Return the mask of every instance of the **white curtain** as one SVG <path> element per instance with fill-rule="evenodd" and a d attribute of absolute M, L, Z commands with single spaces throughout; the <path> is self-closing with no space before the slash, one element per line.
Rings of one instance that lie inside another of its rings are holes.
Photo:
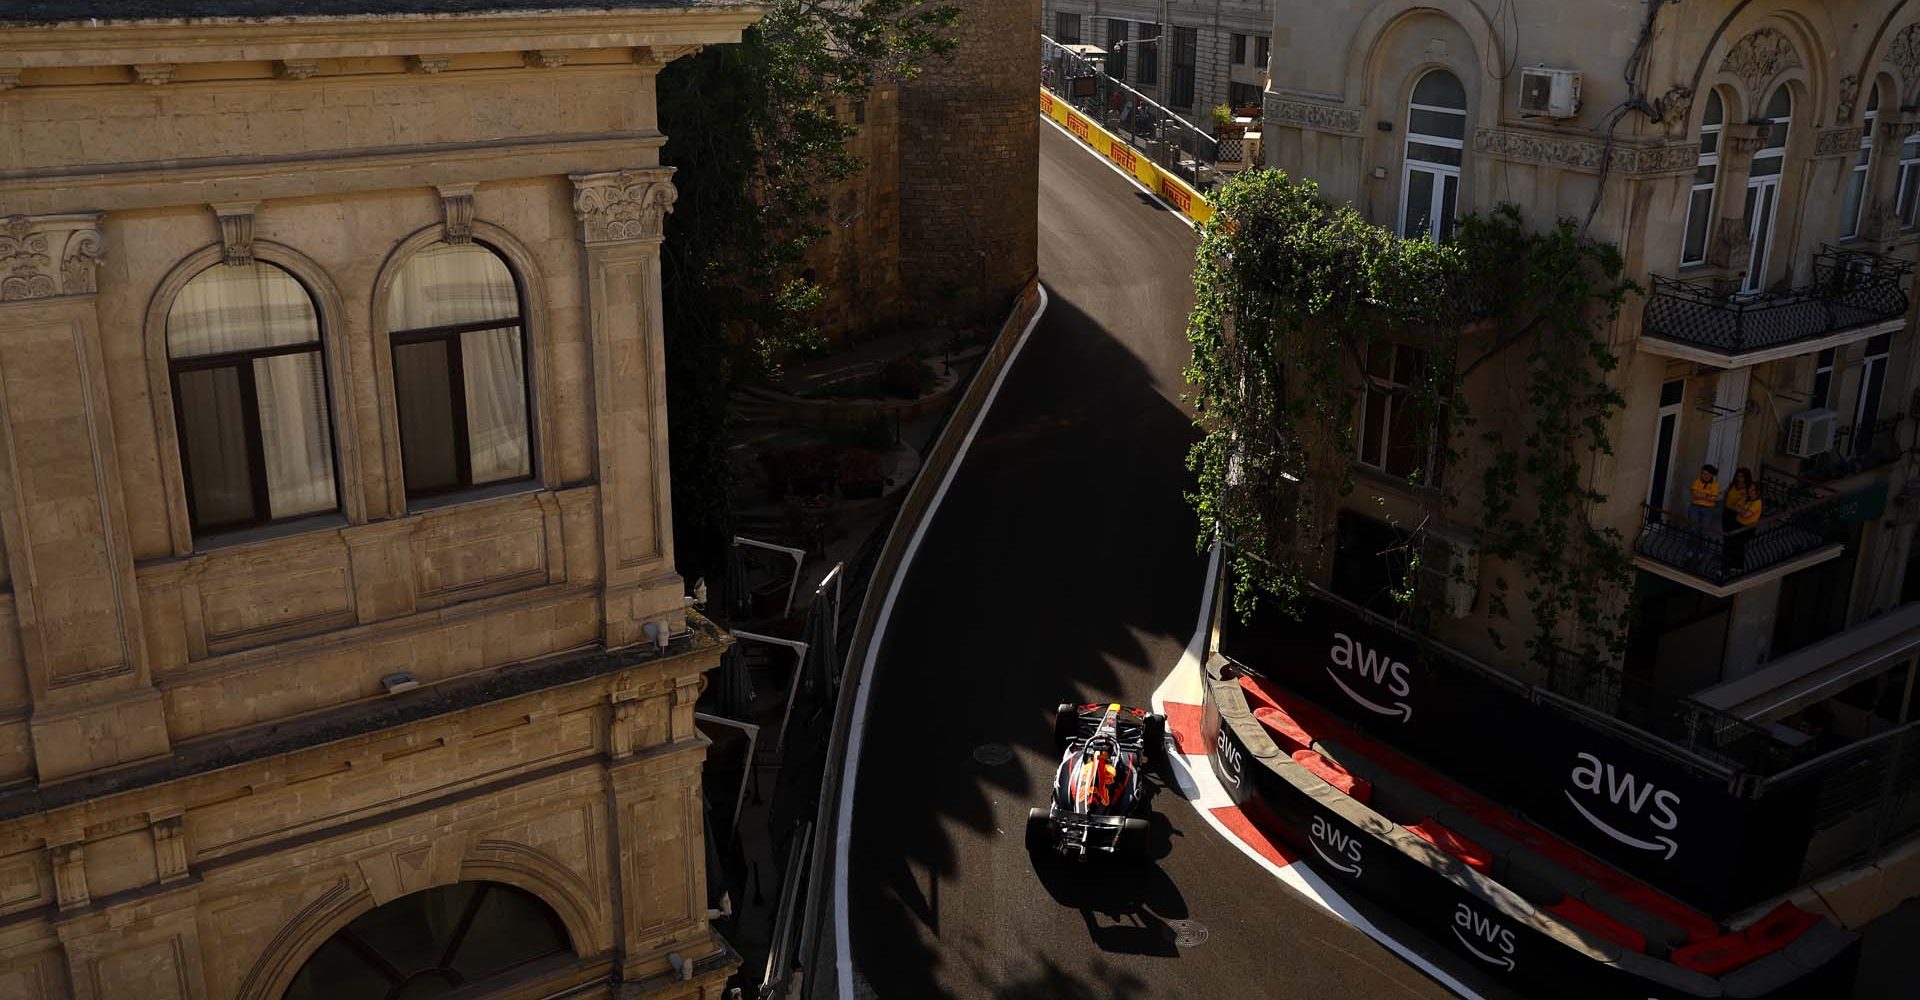
<path fill-rule="evenodd" d="M 467 332 L 461 337 L 462 363 L 466 393 L 472 479 L 475 485 L 527 477 L 531 474 L 528 442 L 524 358 L 520 328 Z"/>
<path fill-rule="evenodd" d="M 278 519 L 333 509 L 337 504 L 331 434 L 317 314 L 306 290 L 290 274 L 269 264 L 257 262 L 250 266 L 215 265 L 193 278 L 175 299 L 168 316 L 168 349 L 170 357 L 181 359 L 245 350 L 311 345 L 312 350 L 252 359 L 269 508 L 264 517 Z M 197 420 L 232 421 L 239 416 L 201 400 L 175 400 L 188 423 L 188 435 L 196 442 L 233 438 L 235 427 L 194 427 Z M 245 453 L 209 457 L 194 451 L 195 485 L 248 479 Z M 204 380 L 181 380 L 181 391 L 188 392 Z"/>
<path fill-rule="evenodd" d="M 398 332 L 474 322 L 517 318 L 519 307 L 516 285 L 505 263 L 492 251 L 479 244 L 453 245 L 436 242 L 420 249 L 402 267 L 394 280 L 387 319 L 389 331 Z"/>

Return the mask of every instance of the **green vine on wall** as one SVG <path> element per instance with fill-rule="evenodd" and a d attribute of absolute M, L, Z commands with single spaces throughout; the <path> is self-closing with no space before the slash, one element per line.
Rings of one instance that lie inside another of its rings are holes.
<path fill-rule="evenodd" d="M 1397 525 L 1409 534 L 1395 597 L 1410 619 L 1421 607 L 1427 535 L 1455 507 L 1477 508 L 1481 550 L 1521 577 L 1519 603 L 1504 575 L 1495 572 L 1487 593 L 1492 642 L 1505 646 L 1504 628 L 1525 628 L 1525 645 L 1537 661 L 1572 654 L 1588 665 L 1612 662 L 1625 645 L 1622 601 L 1634 576 L 1619 532 L 1593 523 L 1592 512 L 1608 498 L 1593 482 L 1600 459 L 1613 451 L 1607 426 L 1624 401 L 1610 381 L 1618 362 L 1604 337 L 1631 286 L 1616 248 L 1582 238 L 1572 219 L 1532 232 L 1511 205 L 1459 220 L 1449 240 L 1404 239 L 1279 171 L 1249 171 L 1214 194 L 1215 217 L 1203 227 L 1188 334 L 1194 353 L 1187 374 L 1203 435 L 1188 458 L 1198 483 L 1190 496 L 1210 540 L 1216 532 L 1229 541 L 1236 610 L 1246 615 L 1261 594 L 1296 612 L 1308 582 L 1326 577 L 1334 552 L 1337 501 L 1356 490 L 1356 425 L 1370 371 L 1386 372 L 1388 356 L 1398 355 L 1392 406 L 1406 427 L 1391 477 L 1421 513 Z"/>

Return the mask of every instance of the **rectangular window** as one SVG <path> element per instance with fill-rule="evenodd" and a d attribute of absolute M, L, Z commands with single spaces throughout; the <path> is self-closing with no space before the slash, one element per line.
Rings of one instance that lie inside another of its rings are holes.
<path fill-rule="evenodd" d="M 1658 511 L 1668 507 L 1673 465 L 1684 398 L 1684 379 L 1666 381 L 1662 387 L 1654 453 L 1654 463 L 1647 499 L 1649 521 L 1659 519 Z"/>
<path fill-rule="evenodd" d="M 1874 433 L 1873 423 L 1877 420 L 1883 394 L 1890 352 L 1891 334 L 1883 334 L 1867 340 L 1860 391 L 1855 418 L 1855 425 L 1852 448 L 1855 455 L 1869 455 Z"/>
<path fill-rule="evenodd" d="M 1236 65 L 1246 64 L 1248 36 L 1234 32 L 1231 36 L 1232 56 L 1232 63 Z"/>
<path fill-rule="evenodd" d="M 1717 177 L 1719 158 L 1718 143 L 1722 127 L 1719 122 L 1711 120 L 1702 127 L 1696 171 L 1691 187 L 1681 263 L 1685 265 L 1703 262 L 1706 258 Z"/>
<path fill-rule="evenodd" d="M 1267 67 L 1269 53 L 1270 39 L 1265 36 L 1256 36 L 1254 40 L 1254 66 L 1263 70 Z"/>
<path fill-rule="evenodd" d="M 1832 348 L 1818 352 L 1815 363 L 1813 386 L 1808 405 L 1812 408 L 1825 408 L 1830 405 L 1832 384 L 1837 350 Z"/>
<path fill-rule="evenodd" d="M 1147 86 L 1157 86 L 1159 54 L 1165 35 L 1164 26 L 1154 23 L 1142 22 L 1140 30 L 1138 83 Z"/>
<path fill-rule="evenodd" d="M 1232 82 L 1229 86 L 1229 103 L 1236 112 L 1245 109 L 1254 109 L 1259 107 L 1261 102 L 1261 92 L 1259 87 L 1251 84 Z"/>
<path fill-rule="evenodd" d="M 1131 21 L 1114 18 L 1107 21 L 1107 45 L 1108 54 L 1106 71 L 1114 80 L 1126 81 L 1127 71 L 1127 45 Z"/>
<path fill-rule="evenodd" d="M 1877 118 L 1877 104 L 1870 104 L 1864 115 L 1864 126 L 1855 160 L 1850 172 L 1842 218 L 1842 236 L 1853 237 L 1859 233 L 1872 154 L 1873 139 Z M 1877 103 L 1878 95 L 1877 88 L 1872 98 Z"/>
<path fill-rule="evenodd" d="M 1168 102 L 1174 108 L 1189 109 L 1193 108 L 1195 93 L 1195 74 L 1197 51 L 1197 29 L 1188 27 L 1173 27 L 1173 54 L 1172 77 Z"/>
<path fill-rule="evenodd" d="M 1408 345 L 1378 345 L 1369 354 L 1357 435 L 1359 463 L 1402 477 L 1420 476 L 1426 483 L 1434 482 L 1436 472 L 1428 448 L 1422 443 L 1422 429 L 1416 426 L 1410 389 L 1425 372 L 1428 361 L 1426 352 Z"/>
<path fill-rule="evenodd" d="M 1901 145 L 1898 166 L 1896 213 L 1903 227 L 1910 229 L 1916 226 L 1916 207 L 1920 202 L 1920 133 L 1906 138 Z"/>
<path fill-rule="evenodd" d="M 1061 12 L 1056 14 L 1056 22 L 1055 41 L 1061 44 L 1077 44 L 1081 43 L 1080 28 L 1080 15 L 1076 13 L 1069 13 Z"/>

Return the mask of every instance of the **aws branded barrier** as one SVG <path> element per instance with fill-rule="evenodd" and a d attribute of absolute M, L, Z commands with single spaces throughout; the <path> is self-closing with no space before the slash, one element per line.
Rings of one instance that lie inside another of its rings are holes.
<path fill-rule="evenodd" d="M 1348 719 L 1354 726 L 1519 811 L 1528 819 L 1654 886 L 1717 917 L 1796 886 L 1811 831 L 1810 792 L 1748 798 L 1731 770 L 1714 771 L 1680 755 L 1656 753 L 1648 739 L 1635 740 L 1569 714 L 1537 690 L 1477 666 L 1332 598 L 1306 597 L 1304 618 L 1298 622 L 1273 609 L 1263 609 L 1247 624 L 1230 611 L 1223 616 L 1219 650 L 1226 657 Z"/>
<path fill-rule="evenodd" d="M 1164 199 L 1184 215 L 1196 222 L 1203 222 L 1212 217 L 1213 210 L 1201 195 L 1184 181 L 1156 164 L 1143 153 L 1107 131 L 1043 87 L 1040 91 L 1040 111 L 1065 127 L 1067 131 Z"/>
<path fill-rule="evenodd" d="M 1367 897 L 1428 938 L 1456 952 L 1498 982 L 1528 996 L 1598 1000 L 1693 997 L 1763 997 L 1772 1000 L 1816 1000 L 1848 995 L 1858 959 L 1859 938 L 1829 925 L 1821 937 L 1770 960 L 1768 968 L 1718 979 L 1623 947 L 1550 918 L 1528 902 L 1340 792 L 1288 757 L 1265 733 L 1253 714 L 1226 658 L 1216 655 L 1207 664 L 1202 732 L 1214 771 L 1238 806 L 1291 846 L 1336 889 Z"/>

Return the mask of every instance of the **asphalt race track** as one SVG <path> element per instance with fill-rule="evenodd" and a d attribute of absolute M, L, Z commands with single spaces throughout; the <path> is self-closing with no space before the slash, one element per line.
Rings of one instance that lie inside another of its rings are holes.
<path fill-rule="evenodd" d="M 1163 778 L 1154 800 L 1157 861 L 1149 867 L 1068 866 L 1037 877 L 1021 842 L 1026 809 L 1043 803 L 1057 760 L 1051 749 L 1051 708 L 1065 698 L 1145 704 L 1194 630 L 1205 569 L 1184 492 L 1191 423 L 1179 400 L 1194 237 L 1178 219 L 1044 122 L 1040 129 L 1040 268 L 1053 301 L 1008 376 L 904 581 L 876 668 L 853 816 L 849 895 L 851 948 L 859 996 L 893 1000 L 949 998 L 1440 998 L 1452 995 L 1369 938 L 1285 887 L 1212 830 Z M 1010 763 L 980 764 L 974 752 L 987 743 L 1012 748 Z"/>

